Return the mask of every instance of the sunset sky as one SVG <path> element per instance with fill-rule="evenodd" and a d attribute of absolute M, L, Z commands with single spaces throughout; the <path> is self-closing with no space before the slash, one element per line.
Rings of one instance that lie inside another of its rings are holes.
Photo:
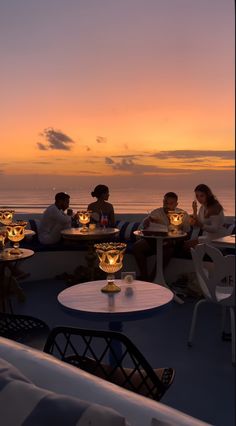
<path fill-rule="evenodd" d="M 25 175 L 30 176 L 90 176 L 126 175 L 191 176 L 195 173 L 212 171 L 219 180 L 224 176 L 233 176 L 234 162 L 234 61 L 234 0 L 0 0 L 0 45 L 1 65 L 0 69 L 1 91 L 0 114 L 1 141 L 0 180 L 4 185 L 9 176 L 15 176 L 16 186 Z"/>

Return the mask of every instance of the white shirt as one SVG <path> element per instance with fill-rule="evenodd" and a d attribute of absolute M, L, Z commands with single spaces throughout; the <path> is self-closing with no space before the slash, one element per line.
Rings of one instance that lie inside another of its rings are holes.
<path fill-rule="evenodd" d="M 154 209 L 150 214 L 149 217 L 151 216 L 158 220 L 160 223 L 161 224 L 168 226 L 169 226 L 169 220 L 167 215 L 165 212 L 163 207 L 159 207 L 161 208 Z M 184 232 L 189 232 L 190 229 L 189 216 L 186 211 L 184 216 L 182 228 Z M 176 213 L 181 212 L 182 210 L 178 208 L 175 209 Z M 145 217 L 144 221 L 146 219 Z"/>
<path fill-rule="evenodd" d="M 208 240 L 212 240 L 228 235 L 228 231 L 227 230 L 223 225 L 225 221 L 223 210 L 222 209 L 218 215 L 213 215 L 207 218 L 205 216 L 205 207 L 201 206 L 198 213 L 198 218 L 199 222 L 203 225 L 202 230 L 203 228 L 203 235 L 207 237 Z"/>
<path fill-rule="evenodd" d="M 51 205 L 44 211 L 42 219 L 40 223 L 38 235 L 40 242 L 44 244 L 54 244 L 60 241 L 61 237 L 61 230 L 71 228 L 71 217 L 66 214 L 61 210 L 59 210 L 57 206 L 54 204 Z"/>

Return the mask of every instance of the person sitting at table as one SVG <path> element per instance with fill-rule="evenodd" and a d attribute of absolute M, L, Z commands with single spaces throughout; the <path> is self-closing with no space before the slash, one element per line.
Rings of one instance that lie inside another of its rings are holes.
<path fill-rule="evenodd" d="M 51 205 L 44 211 L 42 219 L 39 226 L 38 236 L 39 240 L 42 244 L 57 244 L 61 239 L 61 231 L 64 229 L 71 228 L 72 217 L 64 212 L 69 207 L 70 197 L 66 192 L 60 192 L 55 195 L 55 203 Z M 78 214 L 73 217 L 77 218 Z"/>
<path fill-rule="evenodd" d="M 194 190 L 196 199 L 193 203 L 193 214 L 191 217 L 190 222 L 193 227 L 198 227 L 202 231 L 202 235 L 206 237 L 206 240 L 210 242 L 212 240 L 228 235 L 227 229 L 223 226 L 225 221 L 224 214 L 224 210 L 222 206 L 215 196 L 212 191 L 207 185 L 203 184 L 198 184 Z M 193 240 L 186 241 L 185 244 L 186 249 L 193 247 L 198 243 L 198 239 L 191 239 Z M 199 211 L 197 209 L 197 201 L 200 205 Z"/>
<path fill-rule="evenodd" d="M 109 198 L 109 188 L 105 185 L 100 184 L 95 187 L 95 189 L 91 192 L 91 196 L 97 198 L 97 201 L 93 202 L 88 205 L 88 210 L 92 211 L 92 215 L 91 216 L 92 220 L 96 223 L 101 223 L 101 219 L 103 215 L 107 217 L 107 226 L 112 227 L 116 226 L 115 225 L 115 218 L 113 205 L 107 201 Z"/>
<path fill-rule="evenodd" d="M 172 192 L 169 192 L 164 195 L 163 202 L 163 206 L 154 210 L 146 217 L 144 219 L 141 225 L 142 228 L 145 229 L 152 223 L 156 223 L 164 225 L 169 226 L 169 219 L 167 214 L 169 210 L 174 210 L 177 212 L 182 211 L 177 208 L 178 202 L 178 197 L 176 193 Z M 155 238 L 141 238 L 140 240 L 136 241 L 133 247 L 133 253 L 140 271 L 140 280 L 148 280 L 149 278 L 147 268 L 147 257 L 156 254 L 156 242 Z M 163 244 L 163 266 L 166 267 L 174 251 L 173 241 L 169 240 L 169 241 L 166 240 Z M 184 232 L 189 232 L 190 229 L 189 216 L 186 212 L 185 216 L 184 216 L 182 228 Z"/>

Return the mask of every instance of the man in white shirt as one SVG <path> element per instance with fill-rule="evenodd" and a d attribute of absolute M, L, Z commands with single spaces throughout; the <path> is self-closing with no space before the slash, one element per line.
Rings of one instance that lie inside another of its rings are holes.
<path fill-rule="evenodd" d="M 55 199 L 55 203 L 51 205 L 44 211 L 42 219 L 39 228 L 39 234 L 38 232 L 39 241 L 44 244 L 54 244 L 58 243 L 61 239 L 61 230 L 71 228 L 71 222 L 72 218 L 64 212 L 69 207 L 70 197 L 67 193 L 61 192 L 56 194 Z"/>
<path fill-rule="evenodd" d="M 148 228 L 151 224 L 151 223 L 155 223 L 164 225 L 169 226 L 169 219 L 167 215 L 168 211 L 173 210 L 177 212 L 181 210 L 177 208 L 178 202 L 178 197 L 176 193 L 172 192 L 169 192 L 164 195 L 163 202 L 163 207 L 158 208 L 152 211 L 149 216 L 145 217 L 141 225 L 144 229 Z M 156 239 L 148 239 L 142 238 L 135 243 L 133 249 L 133 253 L 140 270 L 140 279 L 145 280 L 149 279 L 147 268 L 147 257 L 152 255 L 156 253 Z M 174 247 L 171 241 L 169 242 L 165 242 L 163 248 L 163 258 L 164 266 L 166 266 L 172 255 L 174 251 Z M 190 228 L 190 222 L 189 215 L 186 213 L 183 220 L 183 224 L 182 228 L 184 232 L 189 232 Z"/>

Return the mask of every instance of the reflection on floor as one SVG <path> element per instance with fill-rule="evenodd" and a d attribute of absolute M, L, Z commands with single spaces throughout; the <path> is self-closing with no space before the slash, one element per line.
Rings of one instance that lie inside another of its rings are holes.
<path fill-rule="evenodd" d="M 235 370 L 231 362 L 231 342 L 221 341 L 220 328 L 221 313 L 219 307 L 206 304 L 200 307 L 195 336 L 195 345 L 191 348 L 187 348 L 187 339 L 193 307 L 193 303 L 186 303 L 181 305 L 174 303 L 157 313 L 151 318 L 128 322 L 124 322 L 124 332 L 138 347 L 149 361 L 153 367 L 174 367 L 176 371 L 175 382 L 163 398 L 162 402 L 216 426 L 230 426 L 235 424 L 234 411 L 235 391 L 234 386 Z M 56 298 L 57 294 L 65 288 L 63 281 L 55 280 L 44 280 L 46 281 L 29 282 L 21 284 L 27 297 L 25 303 L 15 303 L 14 309 L 15 313 L 29 314 L 45 320 L 51 328 L 58 325 L 69 325 L 90 328 L 107 329 L 107 323 L 82 319 L 62 310 Z"/>

